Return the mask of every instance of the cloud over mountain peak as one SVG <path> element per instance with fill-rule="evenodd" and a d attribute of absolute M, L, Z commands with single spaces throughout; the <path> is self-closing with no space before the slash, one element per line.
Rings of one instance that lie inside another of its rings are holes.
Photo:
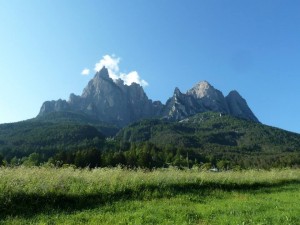
<path fill-rule="evenodd" d="M 128 73 L 121 72 L 119 66 L 119 64 L 121 60 L 121 58 L 114 55 L 109 55 L 107 54 L 102 57 L 95 65 L 94 69 L 97 73 L 98 72 L 104 67 L 106 67 L 109 73 L 110 78 L 111 78 L 115 81 L 119 79 L 123 80 L 125 85 L 131 85 L 132 83 L 136 83 L 142 86 L 143 87 L 145 87 L 149 85 L 147 81 L 143 80 L 139 75 L 137 71 L 132 71 Z"/>

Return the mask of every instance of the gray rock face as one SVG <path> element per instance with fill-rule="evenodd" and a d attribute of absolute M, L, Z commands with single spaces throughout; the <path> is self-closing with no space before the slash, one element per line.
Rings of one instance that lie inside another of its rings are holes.
<path fill-rule="evenodd" d="M 206 81 L 202 81 L 195 85 L 192 89 L 188 90 L 186 94 L 181 93 L 178 88 L 175 89 L 174 94 L 167 102 L 164 108 L 163 112 L 163 116 L 170 119 L 176 120 L 180 120 L 198 113 L 209 111 L 219 112 L 231 115 L 237 117 L 257 122 L 259 122 L 258 120 L 248 106 L 245 100 L 235 91 L 230 92 L 228 96 L 224 97 L 221 91 L 216 89 Z"/>
<path fill-rule="evenodd" d="M 162 116 L 169 119 L 177 120 L 181 120 L 191 115 L 193 115 L 200 112 L 203 112 L 202 106 L 198 104 L 198 102 L 192 96 L 181 93 L 179 89 L 175 88 L 173 96 L 167 101 L 162 113 Z"/>
<path fill-rule="evenodd" d="M 44 114 L 49 113 L 53 111 L 68 111 L 69 109 L 69 105 L 67 101 L 59 99 L 60 100 L 54 101 L 48 101 L 44 102 L 40 110 L 40 114 Z"/>
<path fill-rule="evenodd" d="M 87 114 L 93 118 L 120 126 L 123 126 L 135 121 L 145 118 L 153 117 L 159 115 L 163 105 L 159 102 L 153 102 L 149 100 L 141 86 L 135 83 L 134 83 L 129 86 L 125 85 L 122 80 L 117 80 L 115 83 L 109 76 L 107 68 L 102 68 L 87 85 L 80 97 L 73 94 L 70 95 L 69 101 L 58 100 L 58 101 L 45 102 L 41 108 L 39 115 L 55 111 L 75 111 Z"/>
<path fill-rule="evenodd" d="M 202 105 L 205 110 L 206 111 L 227 112 L 228 112 L 228 107 L 225 99 L 221 91 L 220 91 L 216 89 L 206 81 L 202 81 L 197 84 L 191 89 L 187 91 L 187 95 L 194 97 L 200 105 Z"/>
<path fill-rule="evenodd" d="M 260 122 L 259 121 L 251 110 L 247 104 L 246 100 L 242 98 L 238 92 L 236 91 L 232 91 L 226 96 L 226 100 L 229 108 L 229 114 L 233 116 L 249 120 L 256 122 Z"/>
<path fill-rule="evenodd" d="M 149 99 L 140 85 L 133 83 L 129 86 L 124 84 L 122 80 L 113 81 L 109 76 L 107 68 L 103 67 L 100 71 L 96 73 L 93 79 L 89 81 L 81 96 L 71 94 L 68 101 L 62 100 L 44 102 L 38 116 L 57 111 L 68 111 L 84 113 L 92 118 L 105 122 L 114 124 L 122 127 L 132 122 L 146 118 L 161 117 L 174 120 L 181 120 L 198 113 L 209 111 L 219 112 L 231 115 L 237 117 L 258 122 L 258 120 L 248 106 L 245 100 L 235 91 L 230 92 L 228 96 L 224 97 L 221 91 L 216 89 L 206 81 L 200 82 L 184 94 L 177 88 L 175 88 L 173 96 L 167 101 L 165 105 L 158 101 L 153 102 Z"/>

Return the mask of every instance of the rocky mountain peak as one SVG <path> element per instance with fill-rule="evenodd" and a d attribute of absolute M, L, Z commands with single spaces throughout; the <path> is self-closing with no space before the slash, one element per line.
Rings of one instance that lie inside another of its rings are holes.
<path fill-rule="evenodd" d="M 88 84 L 83 91 L 81 97 L 86 98 L 90 98 L 95 97 L 99 98 L 99 96 L 112 91 L 115 87 L 116 85 L 113 81 L 109 76 L 109 74 L 107 68 L 103 67 L 102 69 L 97 72 L 92 80 L 90 80 Z"/>
<path fill-rule="evenodd" d="M 201 108 L 202 111 L 209 111 L 222 112 L 227 113 L 228 111 L 228 107 L 225 99 L 221 91 L 218 90 L 214 88 L 211 84 L 206 81 L 202 81 L 198 83 L 193 87 L 193 88 L 187 91 L 187 95 L 192 96 Z"/>
<path fill-rule="evenodd" d="M 237 117 L 249 120 L 256 122 L 260 122 L 259 121 L 249 107 L 245 99 L 241 97 L 241 95 L 235 90 L 233 91 L 231 91 L 225 98 L 227 102 L 229 110 L 229 113 L 234 116 Z"/>
<path fill-rule="evenodd" d="M 108 70 L 104 65 L 101 70 L 100 70 L 95 74 L 94 79 L 101 78 L 109 78 L 109 75 Z"/>
<path fill-rule="evenodd" d="M 238 91 L 234 90 L 230 91 L 228 95 L 227 94 L 227 98 L 229 96 L 232 98 L 242 98 Z"/>
<path fill-rule="evenodd" d="M 248 106 L 246 102 L 237 91 L 231 91 L 226 98 L 224 96 L 222 92 L 214 88 L 208 81 L 202 81 L 198 83 L 185 94 L 181 93 L 178 88 L 175 88 L 173 96 L 167 102 L 164 108 L 163 112 L 163 116 L 168 118 L 177 120 L 186 118 L 195 114 L 208 111 L 219 112 L 231 115 L 237 117 L 257 122 L 259 122 L 251 110 Z"/>
<path fill-rule="evenodd" d="M 138 120 L 151 117 L 166 118 L 176 120 L 184 119 L 198 113 L 209 111 L 220 112 L 246 119 L 259 122 L 248 106 L 245 100 L 241 97 L 237 91 L 231 91 L 225 99 L 221 91 L 216 89 L 206 81 L 202 81 L 198 83 L 184 94 L 176 87 L 172 96 L 164 105 L 160 102 L 153 102 L 148 98 L 143 89 L 139 84 L 133 83 L 129 85 L 124 84 L 124 81 L 120 79 L 115 81 L 109 77 L 109 73 L 107 68 L 103 67 L 88 83 L 80 97 L 74 94 L 70 95 L 69 101 L 62 100 L 45 102 L 42 106 L 39 115 L 43 115 L 49 113 L 59 111 L 80 112 L 90 117 L 90 118 L 113 124 L 121 127 Z"/>
<path fill-rule="evenodd" d="M 178 96 L 182 94 L 178 87 L 177 86 L 174 90 L 174 95 Z"/>
<path fill-rule="evenodd" d="M 69 101 L 53 101 L 44 103 L 40 111 L 40 115 L 41 115 L 55 111 L 68 111 L 84 113 L 90 117 L 101 121 L 111 123 L 118 126 L 124 126 L 132 122 L 145 118 L 157 116 L 163 106 L 156 102 L 155 104 L 150 100 L 148 98 L 143 89 L 139 84 L 133 83 L 129 86 L 124 84 L 124 83 L 121 79 L 114 81 L 109 76 L 108 69 L 104 67 L 99 71 L 97 72 L 93 78 L 88 83 L 80 97 L 71 93 Z"/>
<path fill-rule="evenodd" d="M 214 95 L 215 95 L 216 89 L 206 81 L 202 81 L 198 83 L 193 87 L 193 88 L 187 91 L 187 94 L 190 95 L 194 96 L 195 98 L 199 98 L 208 97 Z"/>

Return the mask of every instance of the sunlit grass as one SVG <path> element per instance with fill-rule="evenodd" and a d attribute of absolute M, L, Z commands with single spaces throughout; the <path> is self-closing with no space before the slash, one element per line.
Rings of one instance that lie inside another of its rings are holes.
<path fill-rule="evenodd" d="M 119 168 L 89 170 L 85 169 L 62 168 L 58 169 L 54 168 L 37 167 L 33 168 L 17 167 L 15 168 L 0 168 L 0 223 L 15 224 L 148 224 L 299 224 L 300 206 L 300 184 L 300 170 L 290 169 L 263 171 L 258 170 L 240 171 L 231 171 L 216 173 L 194 170 L 179 170 L 174 168 L 149 171 L 139 169 L 135 170 L 126 170 Z"/>
<path fill-rule="evenodd" d="M 213 173 L 208 171 L 188 170 L 180 170 L 175 168 L 163 169 L 158 169 L 150 172 L 146 170 L 139 169 L 135 170 L 127 170 L 119 168 L 102 168 L 89 170 L 89 169 L 57 168 L 36 167 L 30 168 L 24 167 L 4 168 L 0 168 L 0 183 L 1 197 L 7 196 L 7 192 L 11 193 L 29 193 L 42 194 L 51 193 L 74 194 L 80 195 L 84 194 L 103 193 L 113 193 L 117 191 L 122 191 L 126 189 L 137 189 L 143 187 L 152 186 L 161 187 L 161 188 L 172 185 L 189 184 L 194 184 L 199 186 L 203 185 L 228 185 L 237 186 L 241 185 L 270 184 L 270 185 L 287 181 L 300 181 L 300 170 L 294 169 L 287 169 L 263 171 L 259 170 L 231 171 L 217 173 Z"/>

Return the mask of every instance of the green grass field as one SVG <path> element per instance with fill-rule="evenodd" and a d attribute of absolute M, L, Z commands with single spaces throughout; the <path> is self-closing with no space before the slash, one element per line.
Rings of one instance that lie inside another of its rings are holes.
<path fill-rule="evenodd" d="M 136 170 L 125 170 L 120 168 L 108 169 L 82 169 L 62 168 L 58 169 L 42 167 L 28 168 L 24 167 L 8 168 L 1 167 L 0 172 L 0 224 L 300 224 L 300 169 L 294 169 L 262 171 L 257 170 L 221 172 L 217 173 L 193 170 L 161 169 L 152 171 Z"/>

